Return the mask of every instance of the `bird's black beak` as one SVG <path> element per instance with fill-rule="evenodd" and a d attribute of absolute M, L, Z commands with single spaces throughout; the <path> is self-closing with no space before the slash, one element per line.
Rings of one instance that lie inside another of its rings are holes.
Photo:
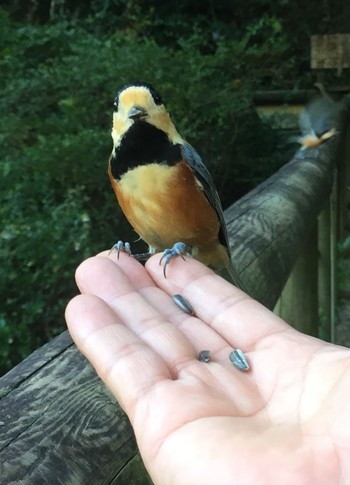
<path fill-rule="evenodd" d="M 135 105 L 129 110 L 128 115 L 128 117 L 133 120 L 136 121 L 138 121 L 143 119 L 147 117 L 147 111 L 142 108 L 136 105 Z"/>

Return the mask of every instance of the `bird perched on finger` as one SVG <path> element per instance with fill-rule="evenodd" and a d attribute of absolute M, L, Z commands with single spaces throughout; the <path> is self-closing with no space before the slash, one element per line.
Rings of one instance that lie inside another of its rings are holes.
<path fill-rule="evenodd" d="M 132 255 L 139 259 L 145 259 L 156 252 L 163 251 L 164 271 L 172 257 L 189 253 L 200 261 L 216 270 L 239 287 L 243 288 L 243 283 L 232 265 L 225 222 L 219 197 L 211 176 L 196 150 L 182 138 L 176 129 L 168 113 L 158 92 L 149 83 L 137 82 L 126 85 L 119 90 L 115 98 L 112 133 L 113 147 L 108 170 L 110 181 L 121 208 L 134 230 L 149 245 L 149 252 L 141 255 Z M 118 250 L 125 249 L 125 245 L 121 241 L 116 246 Z"/>
<path fill-rule="evenodd" d="M 306 105 L 299 118 L 299 123 L 302 134 L 302 136 L 297 138 L 297 140 L 301 145 L 302 149 L 318 146 L 331 138 L 337 133 L 336 126 L 339 113 L 339 104 L 334 101 L 328 94 L 321 83 L 315 83 L 315 86 L 320 90 L 321 96 L 319 96 Z"/>

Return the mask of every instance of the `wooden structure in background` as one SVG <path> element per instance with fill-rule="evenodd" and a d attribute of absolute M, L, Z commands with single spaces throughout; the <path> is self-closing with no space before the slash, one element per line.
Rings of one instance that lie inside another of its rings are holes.
<path fill-rule="evenodd" d="M 350 68 L 350 34 L 331 34 L 327 35 L 317 35 L 311 36 L 311 69 L 339 69 Z"/>
<path fill-rule="evenodd" d="M 35 352 L 0 380 L 0 477 L 3 484 L 39 485 L 44 484 L 57 485 L 116 484 L 141 485 L 150 483 L 139 457 L 136 442 L 128 420 L 113 397 L 100 380 L 91 366 L 75 347 L 68 334 L 65 333 Z M 345 154 L 346 142 L 342 134 L 317 148 L 297 152 L 293 159 L 276 173 L 228 209 L 226 215 L 231 246 L 234 262 L 252 296 L 271 309 L 274 308 L 293 267 L 302 253 L 314 253 L 300 264 L 295 279 L 302 286 L 308 272 L 307 259 L 314 265 L 317 251 L 315 232 L 317 217 L 329 204 L 336 166 Z M 334 223 L 328 222 L 328 214 L 320 225 L 329 227 Z M 300 292 L 297 306 L 305 292 Z M 332 242 L 322 242 L 324 248 Z"/>
<path fill-rule="evenodd" d="M 337 242 L 343 239 L 348 210 L 349 200 L 350 172 L 349 168 L 350 148 L 349 138 L 350 132 L 348 127 L 343 137 L 342 150 L 338 155 L 338 160 L 331 195 L 319 217 L 313 233 L 302 252 L 281 296 L 275 310 L 284 319 L 301 331 L 334 342 L 334 334 L 336 314 L 336 276 L 337 270 L 336 247 Z M 317 71 L 319 81 L 323 76 L 324 69 L 335 69 L 339 72 L 343 69 L 350 68 L 350 34 L 332 34 L 330 35 L 315 35 L 311 37 L 311 68 Z"/>

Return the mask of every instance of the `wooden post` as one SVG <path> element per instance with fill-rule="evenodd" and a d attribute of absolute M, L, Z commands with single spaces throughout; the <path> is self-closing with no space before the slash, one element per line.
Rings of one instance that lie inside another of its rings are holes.
<path fill-rule="evenodd" d="M 334 212 L 336 192 L 336 179 L 335 181 L 330 200 L 327 205 L 318 218 L 318 250 L 319 254 L 318 271 L 318 288 L 319 310 L 319 337 L 324 340 L 333 341 L 334 318 L 335 312 L 334 289 L 335 281 L 335 255 L 334 232 Z"/>
<path fill-rule="evenodd" d="M 343 142 L 341 145 L 341 151 L 338 156 L 339 160 L 337 166 L 338 202 L 336 210 L 337 224 L 337 240 L 340 241 L 346 237 L 348 231 L 346 230 L 348 216 L 350 195 L 350 171 L 349 167 L 350 159 L 350 129 L 348 128 L 343 135 Z"/>
<path fill-rule="evenodd" d="M 279 300 L 278 309 L 279 315 L 288 323 L 298 330 L 313 336 L 318 336 L 318 293 L 317 289 L 318 261 L 317 238 L 317 228 L 315 227 L 312 232 L 305 245 L 302 252 L 295 265 Z"/>
<path fill-rule="evenodd" d="M 339 205 L 339 194 L 338 183 L 337 168 L 335 172 L 334 182 L 330 200 L 330 259 L 331 263 L 330 268 L 330 294 L 331 298 L 330 331 L 330 341 L 335 343 L 336 308 L 337 302 L 337 244 L 339 240 L 339 236 L 338 227 L 339 227 L 337 214 Z"/>

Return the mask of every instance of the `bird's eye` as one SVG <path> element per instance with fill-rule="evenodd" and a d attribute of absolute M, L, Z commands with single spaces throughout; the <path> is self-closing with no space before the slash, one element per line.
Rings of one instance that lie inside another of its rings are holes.
<path fill-rule="evenodd" d="M 119 103 L 119 96 L 116 96 L 114 100 L 114 105 L 113 103 L 114 111 L 116 112 L 118 111 Z"/>
<path fill-rule="evenodd" d="M 149 85 L 149 89 L 154 100 L 155 104 L 159 105 L 163 104 L 163 102 L 161 96 L 159 94 L 153 87 Z"/>

